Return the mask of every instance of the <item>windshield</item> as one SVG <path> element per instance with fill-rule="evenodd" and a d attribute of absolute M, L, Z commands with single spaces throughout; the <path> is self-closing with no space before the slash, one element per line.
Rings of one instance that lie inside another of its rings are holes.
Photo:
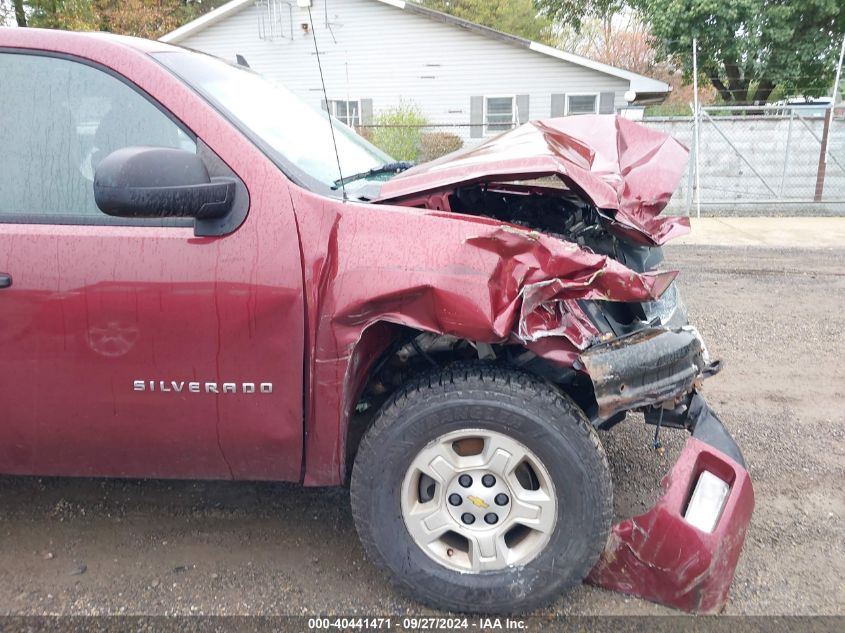
<path fill-rule="evenodd" d="M 277 159 L 281 159 L 283 169 L 292 165 L 299 174 L 288 174 L 303 180 L 314 180 L 332 189 L 337 189 L 336 181 L 341 178 L 327 114 L 309 106 L 280 84 L 242 67 L 233 65 L 212 56 L 185 51 L 157 53 L 153 56 L 178 75 L 253 135 Z M 363 173 L 393 161 L 389 156 L 355 133 L 352 129 L 332 118 L 332 123 L 343 176 Z M 301 178 L 303 173 L 311 178 Z"/>

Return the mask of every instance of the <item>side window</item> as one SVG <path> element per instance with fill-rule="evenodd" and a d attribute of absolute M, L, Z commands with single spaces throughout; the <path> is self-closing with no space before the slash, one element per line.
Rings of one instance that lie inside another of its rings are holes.
<path fill-rule="evenodd" d="M 0 222 L 26 216 L 34 221 L 87 222 L 109 223 L 110 218 L 99 211 L 93 197 L 94 171 L 101 160 L 115 150 L 132 145 L 162 146 L 196 151 L 196 142 L 165 114 L 129 85 L 102 70 L 83 63 L 55 57 L 22 54 L 0 53 L 0 182 Z"/>

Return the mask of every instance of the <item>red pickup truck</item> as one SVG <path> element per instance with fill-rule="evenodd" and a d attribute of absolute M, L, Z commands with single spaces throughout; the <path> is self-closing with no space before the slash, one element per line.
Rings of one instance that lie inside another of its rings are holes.
<path fill-rule="evenodd" d="M 1 472 L 12 474 L 298 481 L 310 486 L 350 485 L 354 521 L 370 559 L 420 601 L 456 611 L 509 612 L 535 608 L 581 580 L 693 611 L 714 613 L 724 605 L 753 507 L 753 492 L 739 449 L 699 393 L 702 380 L 719 369 L 688 320 L 671 272 L 660 270 L 661 243 L 688 230 L 686 219 L 660 216 L 685 168 L 687 150 L 668 136 L 615 116 L 584 116 L 533 122 L 417 168 L 393 160 L 349 129 L 249 70 L 167 44 L 109 35 L 0 28 L 0 336 Z M 649 424 L 685 429 L 692 434 L 664 484 L 664 497 L 647 513 L 612 525 L 612 481 L 598 434 L 639 411 Z"/>

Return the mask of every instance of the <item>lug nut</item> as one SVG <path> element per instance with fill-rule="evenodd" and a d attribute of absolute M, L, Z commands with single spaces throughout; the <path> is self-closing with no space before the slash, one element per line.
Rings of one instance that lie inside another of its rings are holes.
<path fill-rule="evenodd" d="M 495 477 L 490 474 L 485 474 L 482 478 L 482 483 L 485 487 L 489 488 L 495 485 L 496 481 Z"/>
<path fill-rule="evenodd" d="M 463 513 L 461 517 L 462 520 L 465 524 L 470 525 L 474 523 L 475 521 L 475 516 L 470 513 Z"/>
<path fill-rule="evenodd" d="M 485 522 L 490 525 L 495 525 L 498 521 L 498 517 L 496 514 L 492 513 L 487 513 L 484 518 Z"/>
<path fill-rule="evenodd" d="M 469 488 L 472 484 L 473 480 L 471 476 L 467 474 L 463 474 L 459 477 L 458 481 L 461 486 L 465 488 Z"/>
<path fill-rule="evenodd" d="M 448 499 L 450 504 L 454 506 L 458 506 L 462 504 L 462 499 L 460 495 L 456 493 L 452 493 L 449 497 Z"/>
<path fill-rule="evenodd" d="M 495 496 L 494 500 L 496 505 L 503 506 L 508 504 L 509 500 L 508 496 L 504 493 L 500 493 Z"/>

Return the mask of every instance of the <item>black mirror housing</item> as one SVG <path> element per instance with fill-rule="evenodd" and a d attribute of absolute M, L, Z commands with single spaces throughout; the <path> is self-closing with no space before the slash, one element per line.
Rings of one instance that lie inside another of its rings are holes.
<path fill-rule="evenodd" d="M 236 191 L 236 180 L 225 177 L 210 177 L 203 161 L 196 154 L 183 150 L 159 147 L 132 146 L 117 150 L 104 158 L 96 168 L 94 182 L 94 199 L 100 210 L 109 215 L 127 218 L 152 218 L 191 217 L 201 220 L 223 217 L 233 208 Z"/>

